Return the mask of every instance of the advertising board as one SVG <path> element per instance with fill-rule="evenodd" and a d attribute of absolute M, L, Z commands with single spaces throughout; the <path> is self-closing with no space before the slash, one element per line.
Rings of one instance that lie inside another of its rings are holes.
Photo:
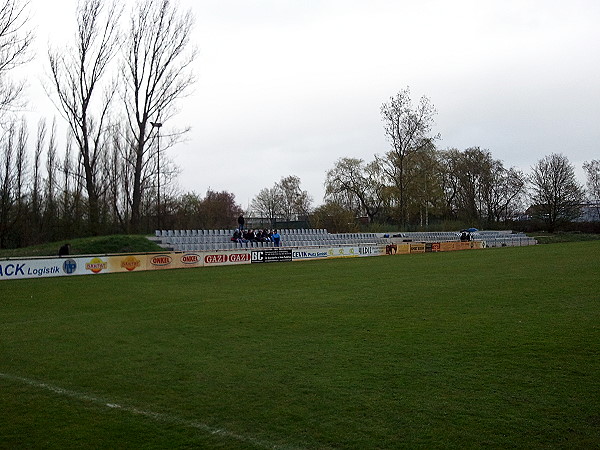
<path fill-rule="evenodd" d="M 425 253 L 425 243 L 410 243 L 410 252 L 411 254 L 416 253 Z"/>
<path fill-rule="evenodd" d="M 74 270 L 70 261 L 65 268 L 64 261 L 55 259 L 37 259 L 35 260 L 14 260 L 0 261 L 0 280 L 17 279 L 60 276 L 67 273 L 72 274 Z"/>
<path fill-rule="evenodd" d="M 173 255 L 166 253 L 164 254 L 152 255 L 148 255 L 147 266 L 148 270 L 158 270 L 171 269 L 176 267 L 177 261 Z"/>
<path fill-rule="evenodd" d="M 386 245 L 385 244 L 384 250 L 386 255 L 409 254 L 410 252 L 410 244 L 406 243 L 394 243 Z"/>
<path fill-rule="evenodd" d="M 426 243 L 425 246 L 425 252 L 429 253 L 430 252 L 437 252 L 441 251 L 440 243 Z"/>
<path fill-rule="evenodd" d="M 322 259 L 338 257 L 356 257 L 377 256 L 385 254 L 385 246 L 369 245 L 364 246 L 357 246 L 351 247 L 347 246 L 339 247 L 322 248 L 308 247 L 300 247 L 292 251 L 292 257 L 294 261 L 299 260 L 305 260 Z"/>
<path fill-rule="evenodd" d="M 292 249 L 282 248 L 267 248 L 260 250 L 253 250 L 251 253 L 251 263 L 260 263 L 283 262 L 288 262 L 292 261 Z"/>
<path fill-rule="evenodd" d="M 107 257 L 109 271 L 113 273 L 120 272 L 124 272 L 143 271 L 147 270 L 147 261 L 148 259 L 146 255 L 126 255 L 122 256 L 111 256 Z"/>
<path fill-rule="evenodd" d="M 9 259 L 0 261 L 0 280 L 82 275 L 94 275 L 119 272 L 136 272 L 140 271 L 258 263 L 282 262 L 317 259 L 360 257 L 444 251 L 475 249 L 483 248 L 483 241 L 471 241 L 469 242 L 446 242 L 426 244 L 422 243 L 403 243 L 383 245 L 348 246 L 314 248 L 313 247 L 285 248 L 268 248 L 252 250 L 201 252 L 166 252 L 155 254 L 98 255 L 53 258 Z"/>
<path fill-rule="evenodd" d="M 301 260 L 326 259 L 329 255 L 328 250 L 321 248 L 312 248 L 308 247 L 304 248 L 300 247 L 292 251 L 292 258 L 294 261 Z"/>
<path fill-rule="evenodd" d="M 329 257 L 336 258 L 356 257 L 360 255 L 359 247 L 349 246 L 342 246 L 338 247 L 329 248 L 328 251 Z"/>
<path fill-rule="evenodd" d="M 238 251 L 209 252 L 200 254 L 203 256 L 202 263 L 203 266 L 216 266 L 240 264 L 250 264 L 252 256 L 249 250 L 240 250 Z"/>

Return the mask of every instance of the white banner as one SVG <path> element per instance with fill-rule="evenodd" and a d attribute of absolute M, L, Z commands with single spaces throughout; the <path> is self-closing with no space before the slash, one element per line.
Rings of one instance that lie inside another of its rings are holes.
<path fill-rule="evenodd" d="M 0 280 L 63 276 L 70 275 L 80 275 L 85 273 L 85 270 L 81 270 L 82 260 L 71 258 L 50 258 L 48 259 L 12 260 L 0 261 Z"/>

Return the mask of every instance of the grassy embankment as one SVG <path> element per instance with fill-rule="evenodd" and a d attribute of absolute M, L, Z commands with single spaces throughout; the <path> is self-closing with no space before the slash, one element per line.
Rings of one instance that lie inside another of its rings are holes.
<path fill-rule="evenodd" d="M 0 258 L 57 256 L 59 248 L 66 243 L 71 243 L 71 255 L 78 255 L 120 253 L 129 253 L 158 252 L 163 250 L 156 243 L 152 242 L 142 235 L 113 235 L 109 236 L 104 236 L 85 238 L 80 238 L 64 241 L 49 243 L 17 249 L 0 249 Z"/>

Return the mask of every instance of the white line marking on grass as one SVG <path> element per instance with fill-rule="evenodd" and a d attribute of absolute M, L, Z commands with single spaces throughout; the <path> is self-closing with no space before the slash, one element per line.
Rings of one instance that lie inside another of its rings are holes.
<path fill-rule="evenodd" d="M 258 447 L 272 449 L 284 449 L 289 450 L 296 449 L 299 447 L 285 446 L 278 446 L 255 438 L 234 433 L 227 430 L 213 427 L 198 421 L 189 420 L 168 414 L 154 412 L 112 402 L 83 393 L 66 389 L 46 383 L 23 377 L 2 373 L 0 373 L 0 378 L 28 385 L 33 387 L 52 392 L 58 395 L 92 403 L 99 406 L 114 409 L 141 416 L 157 421 L 182 426 L 199 430 L 208 434 L 220 436 L 257 446 Z"/>

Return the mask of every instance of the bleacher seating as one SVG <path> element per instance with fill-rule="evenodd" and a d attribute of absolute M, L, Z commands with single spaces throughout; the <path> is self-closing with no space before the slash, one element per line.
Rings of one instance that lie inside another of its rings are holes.
<path fill-rule="evenodd" d="M 341 233 L 333 234 L 324 229 L 283 229 L 279 231 L 281 238 L 281 245 L 285 247 L 323 247 L 343 245 L 359 246 L 364 245 L 384 245 L 393 242 L 443 242 L 460 240 L 460 232 L 405 232 L 397 234 L 389 233 L 385 234 L 394 237 L 384 237 L 384 233 Z M 259 242 L 237 243 L 231 241 L 234 229 L 220 229 L 218 230 L 156 230 L 154 240 L 160 243 L 163 247 L 177 251 L 199 251 L 230 250 L 246 248 L 273 247 L 273 242 Z M 473 240 L 484 240 L 486 247 L 524 246 L 537 244 L 536 240 L 527 236 L 523 233 L 514 233 L 508 229 L 501 231 L 480 231 L 472 233 Z"/>

